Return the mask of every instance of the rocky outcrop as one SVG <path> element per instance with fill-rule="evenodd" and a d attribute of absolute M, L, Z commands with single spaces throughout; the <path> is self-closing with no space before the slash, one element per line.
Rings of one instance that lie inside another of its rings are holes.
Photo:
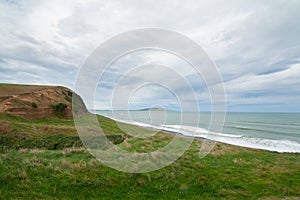
<path fill-rule="evenodd" d="M 25 88 L 28 86 L 24 86 L 24 93 L 20 92 L 20 86 L 22 89 L 22 86 L 18 85 L 19 90 L 17 94 L 6 93 L 10 95 L 1 94 L 0 99 L 0 112 L 7 113 L 15 115 L 24 117 L 28 119 L 42 118 L 54 116 L 58 116 L 68 118 L 72 118 L 72 98 L 75 94 L 77 104 L 80 104 L 76 112 L 87 112 L 86 108 L 83 102 L 80 97 L 69 89 L 64 87 L 58 86 L 50 86 L 38 87 L 29 91 Z M 6 84 L 6 90 L 10 92 L 9 88 L 10 86 L 12 90 L 17 85 L 12 85 Z"/>

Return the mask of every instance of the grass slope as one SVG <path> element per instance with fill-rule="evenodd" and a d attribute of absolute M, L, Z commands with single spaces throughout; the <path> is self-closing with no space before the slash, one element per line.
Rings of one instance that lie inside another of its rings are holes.
<path fill-rule="evenodd" d="M 190 148 L 184 155 L 171 165 L 158 171 L 142 174 L 123 173 L 104 166 L 85 150 L 77 136 L 73 121 L 57 118 L 30 120 L 5 114 L 0 114 L 0 142 L 1 146 L 0 159 L 0 199 L 260 199 L 275 199 L 286 198 L 295 199 L 300 198 L 300 155 L 279 153 L 244 148 L 218 143 L 212 152 L 203 159 L 199 158 L 198 154 L 201 141 L 194 141 Z M 99 116 L 98 118 L 104 131 L 113 142 L 126 150 L 136 152 L 146 152 L 163 146 L 172 139 L 172 134 L 158 133 L 153 137 L 145 139 L 139 139 L 130 136 L 124 141 L 124 134 L 118 127 L 115 122 L 107 118 Z M 128 128 L 143 132 L 142 128 L 131 126 Z"/>
<path fill-rule="evenodd" d="M 17 95 L 27 93 L 29 93 L 36 90 L 41 89 L 54 87 L 55 86 L 50 86 L 32 85 L 26 85 L 12 84 L 8 84 L 0 83 L 0 97 L 5 96 Z"/>

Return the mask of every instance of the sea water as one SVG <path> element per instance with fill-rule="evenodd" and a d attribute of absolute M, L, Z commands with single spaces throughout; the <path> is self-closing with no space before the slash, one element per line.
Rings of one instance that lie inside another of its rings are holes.
<path fill-rule="evenodd" d="M 247 113 L 241 112 L 227 113 L 221 129 L 217 132 L 212 128 L 212 114 L 210 113 L 179 112 L 162 110 L 126 111 L 109 111 L 97 110 L 96 113 L 116 120 L 140 126 L 153 128 L 181 134 L 187 136 L 210 139 L 225 143 L 252 148 L 281 152 L 300 152 L 300 113 Z M 221 116 L 218 123 L 222 122 L 222 116 Z M 220 115 L 220 113 L 215 113 L 214 115 Z"/>

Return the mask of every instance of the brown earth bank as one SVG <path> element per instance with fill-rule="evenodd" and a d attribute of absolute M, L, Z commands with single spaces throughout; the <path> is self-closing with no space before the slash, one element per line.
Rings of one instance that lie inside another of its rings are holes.
<path fill-rule="evenodd" d="M 81 98 L 75 93 L 71 90 L 65 87 L 59 86 L 40 86 L 28 85 L 6 84 L 0 84 L 0 112 L 5 113 L 11 114 L 27 118 L 28 119 L 44 118 L 54 116 L 58 116 L 66 118 L 72 118 L 72 97 L 74 96 L 76 101 L 81 106 L 76 106 L 77 109 L 76 112 L 87 112 L 86 108 Z"/>

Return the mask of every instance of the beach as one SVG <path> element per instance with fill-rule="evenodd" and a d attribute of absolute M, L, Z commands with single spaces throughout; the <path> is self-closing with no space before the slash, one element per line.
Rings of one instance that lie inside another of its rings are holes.
<path fill-rule="evenodd" d="M 123 122 L 133 124 L 138 126 L 152 128 L 163 131 L 182 134 L 183 135 L 198 138 L 202 138 L 233 145 L 257 149 L 261 149 L 278 152 L 296 153 L 300 153 L 300 113 L 226 113 L 226 117 L 223 124 L 222 132 L 209 131 L 212 129 L 210 122 L 212 114 L 207 112 L 201 113 L 188 112 L 184 113 L 172 111 L 150 111 L 152 112 L 146 111 L 103 111 L 99 110 L 94 112 Z M 182 119 L 183 116 L 187 119 Z"/>

